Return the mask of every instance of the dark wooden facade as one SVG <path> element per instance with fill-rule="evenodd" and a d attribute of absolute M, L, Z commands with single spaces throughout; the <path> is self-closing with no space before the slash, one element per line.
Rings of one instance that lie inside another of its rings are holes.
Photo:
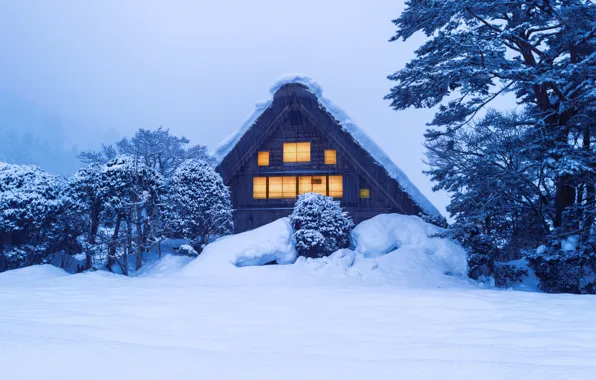
<path fill-rule="evenodd" d="M 419 215 L 424 212 L 400 187 L 396 180 L 390 177 L 385 169 L 376 162 L 331 115 L 322 108 L 317 99 L 308 89 L 298 84 L 289 84 L 282 87 L 275 93 L 272 103 L 246 132 L 232 149 L 220 162 L 217 169 L 231 190 L 236 233 L 255 228 L 290 214 L 296 199 L 253 199 L 253 178 L 263 176 L 276 176 L 343 175 L 343 195 L 340 199 L 341 204 L 357 223 L 382 213 L 394 213 Z M 311 142 L 311 161 L 306 163 L 283 163 L 283 144 L 288 142 Z M 337 150 L 336 165 L 325 165 L 323 152 L 327 149 Z M 270 151 L 270 161 L 268 166 L 258 166 L 257 159 L 258 151 Z M 370 189 L 370 197 L 364 199 L 360 197 L 360 189 Z"/>

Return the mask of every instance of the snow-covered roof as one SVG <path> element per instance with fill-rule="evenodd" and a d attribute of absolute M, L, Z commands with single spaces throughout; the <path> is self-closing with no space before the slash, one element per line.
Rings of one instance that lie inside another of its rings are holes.
<path fill-rule="evenodd" d="M 320 85 L 307 75 L 297 74 L 291 74 L 280 77 L 269 89 L 272 96 L 283 86 L 289 84 L 299 84 L 304 86 L 317 98 L 323 109 L 333 117 L 352 137 L 362 148 L 368 152 L 377 163 L 385 169 L 389 176 L 396 180 L 404 191 L 428 214 L 434 216 L 442 216 L 436 208 L 408 178 L 406 174 L 399 168 L 379 146 L 362 131 L 341 108 L 322 95 L 323 91 Z M 272 105 L 272 99 L 257 103 L 255 111 L 246 119 L 240 128 L 231 134 L 216 147 L 212 154 L 218 164 L 227 156 L 242 137 L 255 123 L 260 116 Z"/>

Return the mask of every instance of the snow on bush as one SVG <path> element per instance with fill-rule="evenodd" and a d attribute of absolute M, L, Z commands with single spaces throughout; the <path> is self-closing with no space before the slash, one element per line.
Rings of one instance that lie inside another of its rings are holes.
<path fill-rule="evenodd" d="M 214 236 L 220 236 L 230 234 L 233 229 L 232 209 L 229 190 L 225 185 L 220 175 L 214 170 L 212 166 L 204 162 L 196 160 L 187 160 L 173 174 L 169 187 L 168 201 L 166 209 L 167 231 L 170 236 L 188 239 L 194 250 L 200 253 L 204 246 L 212 240 Z"/>
<path fill-rule="evenodd" d="M 396 250 L 398 255 L 401 249 L 413 250 L 418 255 L 425 255 L 433 261 L 440 263 L 447 272 L 462 274 L 466 273 L 467 265 L 467 256 L 463 247 L 451 239 L 432 237 L 444 230 L 434 225 L 425 222 L 417 216 L 411 216 L 396 214 L 381 214 L 359 224 L 352 232 L 352 241 L 357 252 L 369 258 L 377 257 Z"/>
<path fill-rule="evenodd" d="M 290 216 L 290 222 L 295 232 L 294 236 L 296 243 L 296 249 L 300 255 L 310 257 L 319 257 L 326 256 L 340 249 L 349 247 L 350 243 L 350 232 L 354 228 L 354 224 L 348 214 L 341 209 L 340 202 L 328 197 L 315 193 L 306 193 L 299 196 L 296 202 L 293 212 Z"/>
<path fill-rule="evenodd" d="M 61 195 L 62 185 L 58 178 L 41 170 L 37 166 L 5 164 L 0 162 L 0 271 L 36 264 L 47 263 L 51 258 L 52 245 L 57 229 L 57 219 L 62 207 Z"/>
<path fill-rule="evenodd" d="M 193 262 L 187 266 L 185 273 L 189 275 L 196 275 L 205 271 L 210 272 L 214 269 L 222 269 L 231 265 L 237 267 L 265 265 L 274 262 L 278 264 L 289 264 L 294 262 L 297 256 L 292 237 L 292 228 L 287 218 L 283 218 L 253 230 L 235 235 L 223 237 L 207 245 L 199 257 Z"/>

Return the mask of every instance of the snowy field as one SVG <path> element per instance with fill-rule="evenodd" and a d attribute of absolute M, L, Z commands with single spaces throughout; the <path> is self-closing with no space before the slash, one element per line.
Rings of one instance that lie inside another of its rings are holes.
<path fill-rule="evenodd" d="M 235 267 L 260 253 L 286 260 L 291 249 L 281 237 L 286 227 L 282 221 L 266 229 L 221 240 L 197 260 L 168 255 L 131 278 L 100 272 L 71 275 L 51 266 L 32 267 L 0 274 L 0 379 L 7 379 L 347 379 L 595 379 L 596 364 L 596 297 L 481 289 L 457 273 L 459 258 L 451 242 L 421 238 L 416 232 L 429 226 L 411 222 L 404 234 L 394 236 L 394 246 L 390 253 L 376 257 L 365 250 L 374 242 L 381 251 L 383 243 L 379 236 L 361 237 L 358 247 L 364 252 L 341 251 L 330 258 L 314 260 L 299 259 L 295 264 L 254 267 Z"/>

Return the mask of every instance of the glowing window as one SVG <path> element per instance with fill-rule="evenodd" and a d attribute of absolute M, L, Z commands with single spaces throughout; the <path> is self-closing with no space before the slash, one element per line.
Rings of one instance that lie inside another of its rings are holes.
<path fill-rule="evenodd" d="M 364 199 L 368 199 L 370 196 L 370 190 L 368 189 L 360 189 L 360 198 Z"/>
<path fill-rule="evenodd" d="M 326 176 L 304 176 L 299 178 L 299 194 L 303 194 L 309 192 L 313 192 L 318 193 L 322 195 L 327 195 L 327 191 Z"/>
<path fill-rule="evenodd" d="M 342 176 L 329 176 L 328 179 L 329 183 L 328 192 L 329 196 L 336 198 L 341 198 L 343 195 L 343 180 Z"/>
<path fill-rule="evenodd" d="M 258 152 L 258 166 L 269 166 L 270 154 L 268 151 L 261 151 L 263 152 Z"/>
<path fill-rule="evenodd" d="M 283 177 L 269 177 L 269 189 L 268 198 L 282 198 L 283 196 Z"/>
<path fill-rule="evenodd" d="M 300 142 L 298 143 L 284 143 L 283 148 L 283 158 L 284 162 L 292 163 L 293 162 L 310 162 L 311 159 L 310 154 L 310 142 Z"/>
<path fill-rule="evenodd" d="M 265 177 L 254 177 L 253 180 L 253 198 L 256 199 L 266 199 L 267 197 L 267 178 Z"/>
<path fill-rule="evenodd" d="M 282 186 L 282 197 L 285 198 L 296 198 L 296 177 L 290 176 L 292 177 L 283 177 Z"/>
<path fill-rule="evenodd" d="M 336 150 L 325 150 L 324 153 L 324 163 L 330 165 L 335 165 L 336 163 Z"/>

